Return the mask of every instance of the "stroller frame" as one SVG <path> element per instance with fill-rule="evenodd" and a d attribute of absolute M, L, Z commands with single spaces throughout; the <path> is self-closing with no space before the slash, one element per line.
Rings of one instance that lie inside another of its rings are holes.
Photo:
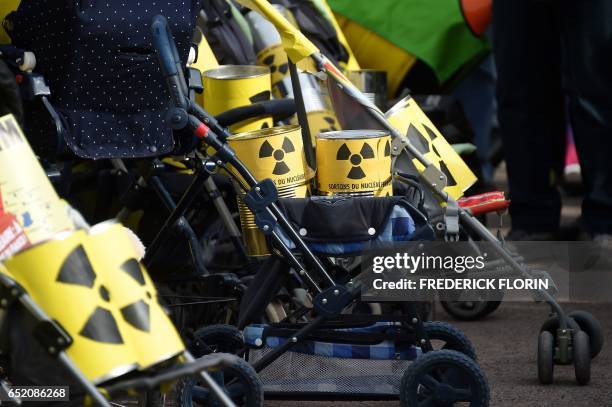
<path fill-rule="evenodd" d="M 170 115 L 170 125 L 178 129 L 189 126 L 196 136 L 218 151 L 206 164 L 212 172 L 214 167 L 223 167 L 229 162 L 246 181 L 248 206 L 256 215 L 258 227 L 276 243 L 279 252 L 299 274 L 316 295 L 314 305 L 320 315 L 297 332 L 293 338 L 269 353 L 253 366 L 259 371 L 268 365 L 277 357 L 322 324 L 328 319 L 338 315 L 343 307 L 356 297 L 356 293 L 335 283 L 317 257 L 313 254 L 274 203 L 276 198 L 274 185 L 263 181 L 258 183 L 241 164 L 224 144 L 230 134 L 199 106 L 184 97 L 185 87 L 181 65 L 168 28 L 161 20 L 156 19 L 153 26 L 156 49 L 173 98 L 174 106 Z M 352 99 L 362 105 L 368 116 L 391 135 L 392 168 L 396 167 L 398 157 L 404 154 L 422 164 L 425 170 L 419 172 L 419 179 L 444 205 L 444 229 L 446 241 L 458 240 L 461 225 L 466 230 L 491 245 L 492 249 L 519 277 L 532 278 L 532 273 L 526 265 L 520 263 L 521 259 L 514 257 L 492 233 L 474 216 L 469 208 L 462 208 L 457 201 L 444 190 L 447 185 L 447 177 L 413 145 L 389 123 L 384 114 L 364 95 L 319 51 L 309 54 L 318 70 L 329 77 Z M 581 328 L 564 310 L 549 291 L 538 289 L 534 294 L 549 305 L 553 314 L 558 318 L 559 324 L 555 335 L 559 348 L 555 353 L 559 358 L 558 363 L 571 363 L 571 334 Z M 200 180 L 194 179 L 193 188 L 189 188 L 164 226 L 172 225 L 188 207 L 196 195 L 189 192 L 207 177 L 201 176 Z M 312 146 L 303 112 L 304 103 L 298 90 L 296 97 L 299 123 L 307 129 L 304 141 L 306 157 L 312 163 Z M 277 224 L 284 230 L 311 269 L 307 270 L 294 255 L 279 239 L 274 230 Z M 286 30 L 290 24 L 278 13 L 272 10 L 274 17 L 271 21 Z M 338 296 L 349 302 L 332 301 L 337 308 L 332 310 L 327 299 Z M 315 277 L 329 285 L 329 289 L 321 289 Z M 290 61 L 291 77 L 295 79 L 295 64 Z M 307 40 L 302 36 L 294 35 L 296 42 Z M 424 351 L 431 347 L 426 337 Z M 294 91 L 299 89 L 299 83 L 293 83 Z M 317 48 L 309 43 L 308 49 Z M 318 303 L 325 298 L 327 304 Z M 254 8 L 260 6 L 254 1 Z M 417 329 L 422 334 L 422 326 Z"/>
<path fill-rule="evenodd" d="M 266 368 L 294 345 L 325 325 L 339 322 L 356 324 L 371 323 L 378 321 L 394 322 L 409 330 L 408 336 L 413 344 L 419 346 L 424 354 L 434 350 L 426 332 L 424 322 L 419 316 L 414 303 L 408 304 L 408 312 L 401 316 L 365 316 L 361 315 L 351 316 L 341 315 L 342 310 L 361 296 L 360 286 L 351 281 L 345 285 L 336 283 L 322 262 L 309 248 L 277 204 L 278 194 L 274 183 L 268 179 L 258 182 L 229 146 L 226 140 L 232 135 L 207 112 L 187 97 L 188 88 L 185 82 L 178 53 L 166 19 L 162 16 L 156 16 L 152 22 L 153 41 L 172 99 L 172 106 L 169 111 L 169 124 L 176 130 L 187 128 L 196 137 L 216 151 L 214 155 L 203 162 L 190 185 L 158 233 L 158 237 L 148 249 L 155 251 L 162 244 L 167 229 L 177 222 L 198 196 L 206 180 L 219 168 L 227 169 L 227 164 L 231 165 L 233 170 L 228 172 L 246 192 L 243 198 L 248 207 L 255 215 L 255 221 L 259 229 L 273 241 L 273 256 L 280 257 L 294 270 L 314 294 L 313 303 L 316 315 L 313 320 L 299 326 L 293 335 L 253 364 L 253 368 L 259 372 Z M 293 242 L 304 263 L 298 259 L 294 253 L 284 242 L 279 233 L 279 228 Z M 269 299 L 263 291 L 256 295 L 265 301 Z M 235 173 L 242 177 L 243 183 Z"/>
<path fill-rule="evenodd" d="M 391 144 L 392 168 L 395 168 L 397 160 L 400 155 L 405 154 L 417 160 L 424 166 L 424 170 L 418 174 L 424 185 L 428 188 L 446 205 L 445 214 L 446 238 L 451 241 L 457 238 L 459 231 L 459 223 L 474 233 L 484 241 L 492 244 L 493 249 L 511 268 L 515 272 L 522 277 L 531 278 L 530 271 L 508 252 L 497 238 L 479 221 L 473 216 L 471 211 L 460 206 L 457 201 L 444 190 L 448 182 L 446 175 L 441 171 L 429 160 L 403 135 L 395 128 L 391 124 L 380 109 L 339 71 L 331 61 L 319 51 L 309 55 L 319 71 L 327 75 L 350 97 L 362 106 L 369 116 L 373 119 L 383 128 L 390 133 L 392 140 Z M 576 327 L 550 292 L 543 290 L 537 290 L 537 294 L 551 306 L 553 312 L 558 315 L 560 322 L 559 330 L 565 330 Z M 278 11 L 272 9 L 268 12 L 274 16 L 274 21 L 270 20 L 281 32 L 292 26 Z M 295 41 L 300 45 L 306 45 L 310 49 L 317 48 L 311 43 L 300 43 L 308 40 L 302 35 L 295 35 Z M 248 8 L 253 8 L 249 2 L 242 1 Z M 296 64 L 290 63 L 294 70 Z M 258 7 L 258 0 L 254 4 Z M 305 143 L 306 147 L 311 143 Z"/>

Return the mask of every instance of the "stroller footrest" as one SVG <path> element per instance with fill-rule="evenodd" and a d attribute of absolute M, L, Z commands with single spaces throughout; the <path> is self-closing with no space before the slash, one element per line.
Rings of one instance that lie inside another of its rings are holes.
<path fill-rule="evenodd" d="M 398 333 L 394 335 L 389 334 L 384 336 L 393 336 L 393 339 L 371 340 L 377 332 L 381 334 L 389 330 L 394 331 L 398 328 L 393 323 L 378 323 L 365 327 L 338 329 L 328 332 L 322 331 L 317 339 L 310 338 L 297 342 L 291 347 L 290 352 L 328 357 L 354 359 L 397 360 L 414 360 L 420 355 L 421 349 L 414 345 L 414 338 Z M 253 324 L 245 328 L 244 333 L 245 343 L 250 347 L 256 349 L 279 347 L 290 338 L 284 330 L 277 330 L 271 325 Z"/>

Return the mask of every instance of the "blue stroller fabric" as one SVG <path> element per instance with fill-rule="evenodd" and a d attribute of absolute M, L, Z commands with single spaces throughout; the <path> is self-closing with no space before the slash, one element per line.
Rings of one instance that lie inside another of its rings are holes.
<path fill-rule="evenodd" d="M 312 251 L 318 254 L 333 256 L 352 256 L 368 249 L 383 248 L 395 243 L 419 240 L 435 240 L 435 234 L 425 215 L 411 204 L 409 200 L 402 196 L 388 197 L 354 197 L 340 196 L 338 197 L 312 197 L 304 199 L 297 198 L 279 199 L 279 205 L 295 228 Z M 291 249 L 295 249 L 295 244 L 281 229 L 276 228 L 281 240 Z"/>
<path fill-rule="evenodd" d="M 37 71 L 45 76 L 52 92 L 51 100 L 60 113 L 68 130 L 65 141 L 74 153 L 81 157 L 97 159 L 112 158 L 130 158 L 154 156 L 170 152 L 173 148 L 172 132 L 165 124 L 165 113 L 170 100 L 151 40 L 151 24 L 153 16 L 161 14 L 168 18 L 181 56 L 186 61 L 201 0 L 164 1 L 86 0 L 22 0 L 17 12 L 11 17 L 13 28 L 10 34 L 15 45 L 35 52 L 38 63 Z M 50 134 L 34 134 L 29 137 L 50 137 Z"/>
<path fill-rule="evenodd" d="M 394 342 L 386 340 L 376 344 L 358 344 L 304 340 L 292 346 L 291 351 L 293 352 L 330 357 L 350 359 L 389 360 L 415 360 L 421 353 L 420 348 L 410 345 L 398 346 Z M 289 338 L 274 336 L 268 336 L 264 333 L 268 325 L 254 324 L 245 328 L 244 332 L 245 344 L 257 348 L 264 346 L 275 348 L 285 342 Z M 393 322 L 378 322 L 367 327 L 334 329 L 335 331 L 348 333 L 346 338 L 350 338 L 350 334 L 359 332 L 380 333 L 397 324 Z"/>
<path fill-rule="evenodd" d="M 393 242 L 404 242 L 412 240 L 413 235 L 416 229 L 415 223 L 409 211 L 404 207 L 396 205 L 392 209 L 391 213 L 383 227 L 382 231 L 378 232 L 374 230 L 372 234 L 372 239 L 355 242 L 308 242 L 309 247 L 314 253 L 329 255 L 346 255 L 360 252 L 377 245 Z M 295 245 L 279 228 L 279 233 L 282 239 L 290 249 L 295 249 Z"/>

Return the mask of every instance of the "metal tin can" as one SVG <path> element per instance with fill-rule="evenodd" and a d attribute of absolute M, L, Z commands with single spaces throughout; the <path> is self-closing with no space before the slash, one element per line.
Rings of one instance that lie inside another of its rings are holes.
<path fill-rule="evenodd" d="M 275 183 L 280 197 L 306 197 L 309 192 L 309 180 L 312 176 L 306 163 L 300 127 L 296 125 L 287 125 L 238 134 L 229 138 L 228 142 L 239 158 L 254 176 L 258 180 L 269 178 Z M 239 196 L 238 204 L 243 235 L 250 256 L 264 256 L 269 254 L 265 237 L 259 230 L 254 221 L 254 216 Z"/>
<path fill-rule="evenodd" d="M 250 105 L 257 102 L 271 100 L 271 87 L 270 72 L 268 68 L 260 66 L 240 65 L 225 65 L 218 68 L 206 71 L 202 74 L 204 90 L 204 108 L 212 114 L 217 115 L 231 109 Z M 229 127 L 233 133 L 257 130 L 274 126 L 271 117 L 265 117 L 246 120 Z"/>
<path fill-rule="evenodd" d="M 289 76 L 288 58 L 282 45 L 280 36 L 274 25 L 267 20 L 257 12 L 252 11 L 247 14 L 246 18 L 250 26 L 253 36 L 254 48 L 257 55 L 258 64 L 269 67 L 273 86 L 277 85 L 285 78 Z M 290 10 L 283 6 L 279 5 L 273 5 L 287 20 L 297 27 L 297 24 L 293 15 Z M 300 61 L 297 65 L 300 69 L 315 72 L 317 71 L 314 62 L 309 58 Z"/>
<path fill-rule="evenodd" d="M 299 79 L 303 97 L 313 145 L 316 147 L 316 135 L 322 132 L 336 131 L 341 129 L 332 107 L 328 95 L 324 92 L 319 80 L 312 74 L 305 72 L 299 72 Z M 275 95 L 280 98 L 294 98 L 292 85 L 290 77 L 286 77 L 272 89 Z M 291 122 L 294 124 L 298 124 L 297 116 L 294 116 Z"/>
<path fill-rule="evenodd" d="M 317 148 L 316 153 L 318 166 L 317 175 L 318 192 L 322 195 L 381 196 L 388 196 L 392 195 L 391 171 L 390 136 L 387 132 L 371 130 L 347 130 L 323 133 L 317 135 Z"/>
<path fill-rule="evenodd" d="M 363 69 L 359 70 L 347 71 L 347 78 L 375 104 L 380 109 L 384 111 L 387 104 L 387 74 L 385 71 L 370 69 Z"/>

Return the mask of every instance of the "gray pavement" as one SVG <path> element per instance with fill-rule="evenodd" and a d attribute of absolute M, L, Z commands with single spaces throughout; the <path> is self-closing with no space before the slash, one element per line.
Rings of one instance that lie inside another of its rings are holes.
<path fill-rule="evenodd" d="M 612 406 L 612 304 L 566 304 L 568 310 L 582 309 L 593 313 L 602 324 L 606 341 L 600 354 L 592 363 L 592 379 L 590 385 L 582 387 L 575 384 L 573 366 L 555 366 L 555 381 L 553 385 L 543 386 L 538 383 L 536 362 L 537 340 L 540 325 L 548 316 L 549 309 L 545 304 L 523 303 L 504 303 L 497 311 L 481 321 L 465 322 L 453 321 L 437 306 L 435 319 L 451 321 L 464 331 L 475 345 L 479 362 L 488 378 L 491 390 L 491 406 L 550 406 L 561 407 Z M 377 407 L 398 406 L 400 402 L 318 402 L 268 401 L 266 407 L 329 407 L 370 406 Z M 580 214 L 580 198 L 565 196 L 562 214 L 562 226 L 567 228 L 572 226 Z M 505 170 L 502 166 L 496 173 L 498 185 L 505 185 Z M 507 232 L 510 221 L 506 219 L 503 231 Z M 489 225 L 493 226 L 497 225 L 497 220 L 490 219 Z"/>
<path fill-rule="evenodd" d="M 491 390 L 491 406 L 552 406 L 561 407 L 612 406 L 612 307 L 608 304 L 567 304 L 567 310 L 583 309 L 593 313 L 602 324 L 606 341 L 600 354 L 592 363 L 592 379 L 590 385 L 582 387 L 575 384 L 573 366 L 555 366 L 555 381 L 553 385 L 543 386 L 538 383 L 536 361 L 537 339 L 540 325 L 548 316 L 548 307 L 542 304 L 522 303 L 506 303 L 490 316 L 480 321 L 468 322 L 451 321 L 464 331 L 475 345 L 479 361 L 489 381 Z M 297 407 L 338 407 L 361 406 L 390 407 L 399 405 L 398 401 L 376 402 L 316 402 L 270 401 L 265 406 L 274 407 L 286 406 Z M 436 309 L 436 319 L 448 320 L 448 316 L 440 309 Z"/>

